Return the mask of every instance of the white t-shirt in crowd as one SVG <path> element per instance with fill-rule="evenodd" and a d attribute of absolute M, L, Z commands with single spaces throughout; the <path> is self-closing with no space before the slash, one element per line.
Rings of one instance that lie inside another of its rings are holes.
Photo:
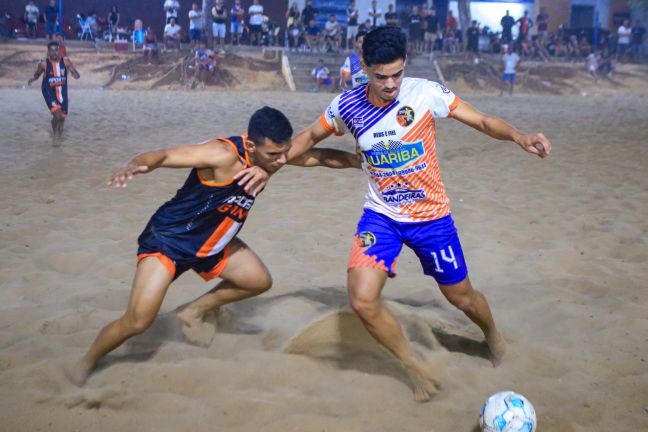
<path fill-rule="evenodd" d="M 203 28 L 203 22 L 202 18 L 203 16 L 203 12 L 199 10 L 197 11 L 193 10 L 189 11 L 188 15 L 190 22 L 190 30 L 199 29 Z"/>
<path fill-rule="evenodd" d="M 32 23 L 36 23 L 38 18 L 39 13 L 39 9 L 36 5 L 26 5 L 25 10 L 27 17 L 27 21 Z"/>
<path fill-rule="evenodd" d="M 174 25 L 168 24 L 165 26 L 164 33 L 168 36 L 175 37 L 179 34 L 181 30 L 181 26 L 177 24 Z"/>
<path fill-rule="evenodd" d="M 374 9 L 370 8 L 367 15 L 368 19 L 369 19 L 371 24 L 373 25 L 374 19 L 369 13 L 374 13 L 380 16 L 376 18 L 376 26 L 380 26 L 384 24 L 384 15 L 381 9 L 380 8 L 376 8 L 375 12 Z"/>
<path fill-rule="evenodd" d="M 259 4 L 255 5 L 254 4 L 249 7 L 249 16 L 250 14 L 249 23 L 251 25 L 262 25 L 263 23 L 263 14 L 264 10 L 263 6 Z"/>
<path fill-rule="evenodd" d="M 632 32 L 631 28 L 626 27 L 622 25 L 619 28 L 617 33 L 618 37 L 618 44 L 627 45 L 631 44 L 630 43 L 630 39 Z"/>
<path fill-rule="evenodd" d="M 339 27 L 339 23 L 336 21 L 332 22 L 327 20 L 325 24 L 325 29 L 326 35 L 330 37 L 334 37 L 337 36 L 338 31 Z"/>
<path fill-rule="evenodd" d="M 173 17 L 177 18 L 178 16 L 178 11 L 180 7 L 179 1 L 175 0 L 165 0 L 163 7 L 165 9 L 166 13 L 166 18 L 168 22 L 169 18 Z"/>
<path fill-rule="evenodd" d="M 512 74 L 516 73 L 516 68 L 517 64 L 520 60 L 520 58 L 518 54 L 514 52 L 510 54 L 506 53 L 503 57 L 503 61 L 505 65 L 505 69 L 504 73 L 508 74 Z"/>

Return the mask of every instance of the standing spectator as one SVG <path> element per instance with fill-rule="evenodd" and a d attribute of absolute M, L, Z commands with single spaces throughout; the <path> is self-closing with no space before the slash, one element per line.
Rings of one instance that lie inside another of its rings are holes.
<path fill-rule="evenodd" d="M 263 6 L 259 2 L 259 0 L 253 0 L 253 4 L 249 7 L 248 11 L 249 19 L 250 41 L 250 45 L 260 45 L 263 20 L 263 14 L 264 10 Z"/>
<path fill-rule="evenodd" d="M 30 1 L 25 8 L 25 15 L 24 15 L 28 36 L 35 40 L 37 34 L 37 25 L 39 13 L 39 8 L 35 5 L 34 1 Z"/>
<path fill-rule="evenodd" d="M 112 6 L 112 7 L 108 16 L 108 20 L 110 36 L 111 42 L 116 36 L 117 29 L 119 25 L 120 21 L 120 14 L 116 6 Z"/>
<path fill-rule="evenodd" d="M 643 42 L 646 31 L 645 27 L 641 25 L 641 22 L 637 20 L 631 30 L 632 36 L 631 41 L 632 55 L 634 61 L 641 61 L 644 55 L 644 42 Z"/>
<path fill-rule="evenodd" d="M 358 27 L 359 11 L 356 7 L 355 0 L 351 0 L 346 10 L 347 18 L 346 48 L 351 50 L 354 45 L 355 38 L 358 32 Z"/>
<path fill-rule="evenodd" d="M 330 71 L 324 64 L 324 60 L 320 58 L 318 66 L 313 69 L 311 73 L 311 78 L 317 84 L 317 88 L 313 90 L 319 92 L 323 86 L 327 86 L 332 93 L 333 89 L 333 80 Z"/>
<path fill-rule="evenodd" d="M 500 22 L 502 29 L 502 38 L 501 36 L 502 43 L 507 44 L 512 41 L 512 29 L 515 24 L 514 18 L 509 14 L 509 10 L 506 10 L 506 14 L 502 18 Z"/>
<path fill-rule="evenodd" d="M 520 57 L 517 53 L 513 51 L 513 47 L 512 44 L 508 44 L 507 53 L 503 55 L 502 60 L 504 64 L 504 71 L 502 77 L 503 86 L 499 96 L 503 95 L 505 83 L 508 81 L 510 84 L 509 91 L 509 95 L 512 96 L 516 75 L 516 68 L 520 61 Z"/>
<path fill-rule="evenodd" d="M 424 18 L 420 15 L 418 6 L 413 6 L 412 11 L 407 20 L 409 37 L 409 46 L 412 53 L 418 53 L 422 42 L 423 37 L 423 33 L 421 27 L 421 23 Z"/>
<path fill-rule="evenodd" d="M 595 52 L 591 52 L 587 57 L 587 62 L 586 60 L 588 73 L 591 75 L 594 80 L 594 82 L 598 82 L 598 77 L 597 72 L 599 65 L 599 57 L 597 53 Z"/>
<path fill-rule="evenodd" d="M 519 30 L 517 42 L 520 47 L 526 42 L 531 28 L 533 27 L 533 22 L 528 15 L 528 11 L 525 10 L 523 16 L 516 21 L 517 24 L 519 24 Z"/>
<path fill-rule="evenodd" d="M 540 12 L 536 18 L 538 31 L 538 35 L 540 35 L 546 40 L 548 36 L 549 17 L 544 7 L 540 7 Z"/>
<path fill-rule="evenodd" d="M 439 29 L 438 19 L 435 8 L 431 8 L 425 18 L 427 23 L 424 36 L 425 51 L 429 53 L 434 49 L 435 41 L 436 41 Z"/>
<path fill-rule="evenodd" d="M 326 46 L 326 50 L 329 52 L 338 52 L 341 42 L 341 27 L 334 14 L 330 14 L 329 18 L 325 24 L 324 33 L 324 42 Z"/>
<path fill-rule="evenodd" d="M 445 24 L 443 43 L 443 51 L 452 53 L 456 53 L 458 51 L 457 46 L 457 41 L 456 37 L 458 24 L 456 19 L 450 9 L 447 14 L 446 25 Z"/>
<path fill-rule="evenodd" d="M 192 7 L 188 14 L 189 22 L 189 27 L 191 43 L 192 44 L 191 48 L 195 49 L 197 44 L 201 41 L 202 37 L 203 19 L 203 13 L 198 4 L 199 3 L 193 2 Z"/>
<path fill-rule="evenodd" d="M 478 64 L 479 60 L 479 42 L 480 30 L 477 21 L 473 20 L 470 26 L 466 31 L 466 35 L 467 43 L 466 48 L 465 57 L 472 56 L 472 61 Z"/>
<path fill-rule="evenodd" d="M 369 10 L 368 14 L 370 18 L 371 22 L 372 28 L 375 28 L 381 25 L 382 23 L 381 19 L 383 14 L 381 9 L 377 7 L 377 2 L 376 0 L 372 0 L 371 4 L 371 8 Z"/>
<path fill-rule="evenodd" d="M 307 46 L 310 51 L 314 50 L 313 49 L 313 42 L 315 42 L 315 46 L 319 51 L 320 39 L 320 32 L 318 27 L 314 18 L 311 18 L 305 30 L 304 34 Z"/>
<path fill-rule="evenodd" d="M 179 0 L 165 0 L 163 7 L 166 13 L 166 23 L 169 25 L 171 18 L 175 18 L 177 23 L 178 16 L 178 12 L 180 8 Z"/>
<path fill-rule="evenodd" d="M 311 20 L 316 20 L 316 18 L 319 12 L 319 10 L 313 7 L 313 1 L 311 0 L 307 0 L 304 8 L 302 11 L 302 20 L 305 26 L 310 24 Z"/>
<path fill-rule="evenodd" d="M 626 58 L 629 52 L 630 45 L 632 33 L 632 29 L 630 27 L 629 20 L 625 19 L 623 23 L 619 28 L 617 32 L 617 60 L 622 61 L 626 60 Z"/>
<path fill-rule="evenodd" d="M 164 31 L 164 38 L 165 49 L 169 50 L 172 46 L 179 50 L 181 49 L 181 26 L 178 25 L 175 17 L 171 17 L 169 23 L 165 26 Z"/>
<path fill-rule="evenodd" d="M 55 0 L 50 0 L 48 6 L 44 9 L 45 27 L 45 31 L 47 40 L 53 40 L 55 35 L 57 32 L 57 25 L 59 18 L 59 11 L 58 6 Z"/>
<path fill-rule="evenodd" d="M 97 15 L 95 11 L 93 11 L 89 13 L 85 22 L 86 26 L 90 29 L 93 40 L 97 38 L 98 34 L 99 27 L 97 19 Z"/>
<path fill-rule="evenodd" d="M 230 11 L 231 17 L 231 24 L 230 28 L 231 40 L 232 45 L 239 45 L 243 31 L 244 27 L 244 16 L 245 12 L 243 8 L 240 3 L 240 0 L 236 0 Z"/>
<path fill-rule="evenodd" d="M 398 17 L 398 15 L 394 10 L 394 5 L 389 3 L 388 8 L 388 12 L 385 13 L 385 21 L 386 25 L 399 27 L 400 25 L 400 21 Z"/>
<path fill-rule="evenodd" d="M 227 10 L 224 4 L 224 0 L 216 0 L 216 4 L 212 7 L 211 12 L 213 20 L 212 28 L 213 44 L 214 49 L 218 48 L 221 54 L 225 53 L 224 48 L 226 33 Z"/>

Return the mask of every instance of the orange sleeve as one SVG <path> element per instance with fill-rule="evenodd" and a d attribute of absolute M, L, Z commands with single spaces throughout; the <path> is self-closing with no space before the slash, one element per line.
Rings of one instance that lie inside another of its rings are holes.
<path fill-rule="evenodd" d="M 336 132 L 336 129 L 328 124 L 328 123 L 325 117 L 325 116 L 324 112 L 320 117 L 320 123 L 321 125 L 326 131 L 334 133 Z"/>

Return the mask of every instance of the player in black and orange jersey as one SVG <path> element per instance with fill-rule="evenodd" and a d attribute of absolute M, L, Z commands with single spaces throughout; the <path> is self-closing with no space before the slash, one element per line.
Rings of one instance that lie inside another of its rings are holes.
<path fill-rule="evenodd" d="M 68 112 L 67 76 L 69 70 L 75 79 L 79 79 L 80 75 L 68 57 L 62 57 L 60 51 L 60 46 L 58 42 L 53 41 L 48 43 L 48 53 L 47 58 L 39 63 L 33 77 L 28 80 L 28 85 L 35 81 L 44 73 L 41 87 L 43 96 L 46 104 L 53 116 L 51 123 L 54 135 L 55 143 L 59 140 L 62 134 L 65 120 L 67 116 Z"/>
<path fill-rule="evenodd" d="M 136 175 L 150 172 L 158 168 L 192 168 L 186 181 L 173 198 L 160 207 L 152 217 L 138 240 L 138 263 L 128 306 L 123 316 L 103 328 L 88 351 L 66 374 L 73 383 L 82 385 L 98 361 L 129 338 L 146 330 L 155 319 L 170 284 L 184 272 L 191 268 L 207 281 L 218 277 L 222 279 L 211 291 L 178 310 L 178 316 L 191 333 L 191 326 L 200 325 L 203 317 L 208 311 L 223 305 L 263 293 L 271 287 L 272 280 L 269 272 L 260 259 L 237 235 L 244 223 L 259 190 L 242 186 L 249 174 L 242 175 L 239 182 L 236 175 L 243 169 L 255 167 L 254 175 L 277 172 L 287 161 L 286 155 L 291 147 L 292 128 L 287 118 L 278 110 L 266 106 L 252 115 L 246 135 L 227 138 L 217 138 L 198 145 L 191 145 L 148 152 L 138 155 L 109 178 L 108 184 L 123 187 Z M 360 160 L 355 154 L 329 149 L 322 149 L 306 153 L 290 164 L 305 166 L 325 166 L 333 168 L 360 168 Z"/>

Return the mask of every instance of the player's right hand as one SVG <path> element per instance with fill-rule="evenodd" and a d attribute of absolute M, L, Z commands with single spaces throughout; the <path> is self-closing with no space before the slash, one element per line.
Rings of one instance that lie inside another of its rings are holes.
<path fill-rule="evenodd" d="M 108 186 L 114 186 L 118 188 L 125 188 L 128 182 L 133 179 L 134 176 L 141 173 L 145 173 L 149 171 L 149 167 L 145 165 L 138 165 L 130 163 L 125 166 L 121 168 L 114 173 L 108 178 L 107 183 Z"/>

